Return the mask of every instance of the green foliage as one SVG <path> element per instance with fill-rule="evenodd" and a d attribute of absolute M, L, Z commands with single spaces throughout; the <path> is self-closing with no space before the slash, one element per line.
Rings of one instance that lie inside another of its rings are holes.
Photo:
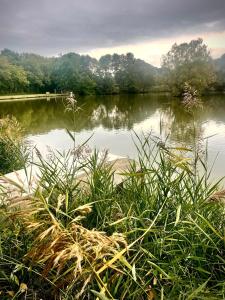
<path fill-rule="evenodd" d="M 216 85 L 216 89 L 220 91 L 224 91 L 225 89 L 225 54 L 221 56 L 221 58 L 215 60 L 216 72 L 217 78 Z"/>
<path fill-rule="evenodd" d="M 20 292 L 21 299 L 33 299 L 37 298 L 50 299 L 95 299 L 95 295 L 100 299 L 170 299 L 224 299 L 225 293 L 224 278 L 225 274 L 224 217 L 224 207 L 217 192 L 216 202 L 211 199 L 219 185 L 209 185 L 207 172 L 201 175 L 196 172 L 196 165 L 183 159 L 182 153 L 185 149 L 170 150 L 162 143 L 152 142 L 151 137 L 146 137 L 137 148 L 139 155 L 138 162 L 131 162 L 130 169 L 124 172 L 125 180 L 120 188 L 113 185 L 113 170 L 103 163 L 96 153 L 88 160 L 83 162 L 76 157 L 71 166 L 70 153 L 65 156 L 53 156 L 49 162 L 41 158 L 40 165 L 42 173 L 40 187 L 34 196 L 18 199 L 18 206 L 13 205 L 3 208 L 0 215 L 0 283 L 2 295 L 6 297 L 8 291 Z M 202 159 L 194 152 L 194 160 L 202 164 Z M 26 293 L 21 293 L 20 289 L 22 282 L 27 288 Z M 86 176 L 77 177 L 82 170 Z"/>
<path fill-rule="evenodd" d="M 95 91 L 95 82 L 93 78 L 93 74 L 92 69 L 97 62 L 96 60 L 88 56 L 81 56 L 75 53 L 69 53 L 59 58 L 58 57 L 54 63 L 52 77 L 53 75 L 53 82 L 55 89 L 60 90 L 73 90 L 74 93 L 85 94 L 93 94 Z"/>
<path fill-rule="evenodd" d="M 174 44 L 171 50 L 163 57 L 161 70 L 139 59 L 136 59 L 132 53 L 122 54 L 104 55 L 98 60 L 86 55 L 81 55 L 74 53 L 68 53 L 59 57 L 53 57 L 49 58 L 30 53 L 25 53 L 19 54 L 7 49 L 2 50 L 0 56 L 0 94 L 6 94 L 19 93 L 23 92 L 28 93 L 43 93 L 47 91 L 51 92 L 58 91 L 73 91 L 74 93 L 87 95 L 92 94 L 144 93 L 151 91 L 165 90 L 169 90 L 175 95 L 182 95 L 185 81 L 186 82 L 201 93 L 210 88 L 220 90 L 224 90 L 224 67 L 223 58 L 213 61 L 207 48 L 202 39 L 190 41 L 190 43 Z"/>
<path fill-rule="evenodd" d="M 54 59 L 48 58 L 33 54 L 29 54 L 25 53 L 25 54 L 20 55 L 18 64 L 22 67 L 23 67 L 27 75 L 29 83 L 28 91 L 33 92 L 46 92 L 51 86 L 51 70 Z"/>
<path fill-rule="evenodd" d="M 195 89 L 202 93 L 208 88 L 212 86 L 216 79 L 214 67 L 212 59 L 206 45 L 202 43 L 204 42 L 200 38 L 196 40 L 193 40 L 189 43 L 184 43 L 179 45 L 175 44 L 173 45 L 171 50 L 164 57 L 163 55 L 162 66 L 164 73 L 166 83 L 169 87 L 173 94 L 180 96 L 183 92 L 184 84 L 187 83 Z"/>
<path fill-rule="evenodd" d="M 157 73 L 157 68 L 150 65 L 139 59 L 135 59 L 133 53 L 128 53 L 125 55 L 116 55 L 118 54 L 110 55 L 106 55 L 100 58 L 99 62 L 100 66 L 100 72 L 102 72 L 103 78 L 110 78 L 115 80 L 114 85 L 115 83 L 114 90 L 116 94 L 116 87 L 118 87 L 118 90 L 123 93 L 130 93 L 145 92 L 149 91 L 154 84 L 155 77 Z"/>
<path fill-rule="evenodd" d="M 24 167 L 27 157 L 25 144 L 23 141 L 22 133 L 23 133 L 22 129 L 19 124 L 15 118 L 6 117 L 6 118 L 0 120 L 0 173 L 3 174 L 9 173 L 15 170 L 18 170 Z"/>
<path fill-rule="evenodd" d="M 86 56 L 73 53 L 69 53 L 56 58 L 48 58 L 33 54 L 26 53 L 18 54 L 5 48 L 1 53 L 0 58 L 0 93 L 36 92 L 41 93 L 48 91 L 72 91 L 79 94 L 106 94 L 129 93 L 146 92 L 150 90 L 153 85 L 157 69 L 141 60 L 134 58 L 133 54 L 129 53 L 125 55 L 106 55 L 101 57 L 99 61 L 87 55 Z"/>
<path fill-rule="evenodd" d="M 29 82 L 27 77 L 27 73 L 25 71 L 21 66 L 17 66 L 13 64 L 4 56 L 0 56 L 0 93 L 15 93 L 23 91 L 25 91 L 27 87 Z"/>

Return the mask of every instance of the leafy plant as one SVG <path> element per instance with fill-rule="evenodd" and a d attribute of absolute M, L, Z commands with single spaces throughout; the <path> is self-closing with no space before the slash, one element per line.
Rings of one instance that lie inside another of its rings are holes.
<path fill-rule="evenodd" d="M 15 118 L 7 116 L 6 118 L 0 120 L 0 161 L 1 159 L 0 168 L 0 173 L 4 174 L 23 168 L 28 158 L 28 152 L 26 151 L 27 147 L 23 139 L 23 130 L 20 125 Z"/>

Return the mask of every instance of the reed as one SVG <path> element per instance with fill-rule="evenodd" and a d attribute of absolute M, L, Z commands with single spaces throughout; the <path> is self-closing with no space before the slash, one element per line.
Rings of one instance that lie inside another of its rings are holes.
<path fill-rule="evenodd" d="M 113 171 L 102 159 L 99 164 L 99 156 L 97 152 L 83 162 L 76 157 L 69 163 L 72 153 L 52 155 L 50 162 L 39 156 L 39 164 L 41 171 L 40 184 L 35 194 L 1 209 L 0 217 L 0 291 L 2 299 L 88 299 L 148 299 L 225 299 L 225 267 L 224 204 L 220 201 L 211 201 L 218 193 L 219 183 L 210 184 L 206 165 L 202 166 L 206 173 L 200 174 L 196 169 L 198 164 L 184 158 L 182 153 L 185 149 L 168 149 L 164 143 L 154 142 L 150 135 L 143 139 L 139 138 L 137 145 L 138 161 L 131 161 L 129 170 L 124 173 L 124 183 L 119 189 L 113 183 Z M 84 182 L 76 179 L 81 170 L 88 175 Z M 200 157 L 194 157 L 201 164 L 205 164 Z"/>
<path fill-rule="evenodd" d="M 29 156 L 28 151 L 28 146 L 25 141 L 23 137 L 23 129 L 20 125 L 15 118 L 8 116 L 0 120 L 0 162 L 1 160 L 0 167 L 0 173 L 3 174 L 9 173 L 13 171 L 18 170 L 24 167 Z"/>

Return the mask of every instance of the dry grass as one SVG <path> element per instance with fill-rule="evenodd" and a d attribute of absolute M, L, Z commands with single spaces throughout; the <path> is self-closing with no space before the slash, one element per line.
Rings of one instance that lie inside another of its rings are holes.
<path fill-rule="evenodd" d="M 82 294 L 85 290 L 86 285 L 91 281 L 95 279 L 100 281 L 95 270 L 99 269 L 104 266 L 106 260 L 110 259 L 119 251 L 121 247 L 126 247 L 126 241 L 122 235 L 116 234 L 109 236 L 105 233 L 94 229 L 90 230 L 82 226 L 82 220 L 91 212 L 92 208 L 90 204 L 78 206 L 74 212 L 76 216 L 68 222 L 66 227 L 62 222 L 61 217 L 70 218 L 64 214 L 61 208 L 65 203 L 67 197 L 61 196 L 58 200 L 58 205 L 55 209 L 49 205 L 47 200 L 41 195 L 38 197 L 17 198 L 17 202 L 9 206 L 7 210 L 7 218 L 12 221 L 20 223 L 29 236 L 32 233 L 33 242 L 28 253 L 24 257 L 24 261 L 33 267 L 35 266 L 40 268 L 42 276 L 53 282 L 55 287 L 55 293 L 66 288 L 71 284 L 80 288 L 76 298 Z M 116 265 L 111 268 L 116 268 Z"/>
<path fill-rule="evenodd" d="M 209 198 L 209 201 L 218 202 L 224 203 L 225 205 L 225 190 L 221 190 L 221 191 L 216 192 L 212 194 Z"/>

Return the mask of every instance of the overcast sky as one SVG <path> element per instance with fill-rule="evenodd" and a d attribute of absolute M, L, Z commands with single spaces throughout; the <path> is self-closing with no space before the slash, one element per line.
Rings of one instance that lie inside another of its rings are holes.
<path fill-rule="evenodd" d="M 88 53 L 93 56 L 98 57 L 103 54 L 116 52 L 120 53 L 133 52 L 136 56 L 156 65 L 160 65 L 160 57 L 170 49 L 171 45 L 175 42 L 189 41 L 194 38 L 202 37 L 211 50 L 214 57 L 218 57 L 225 52 L 225 0 L 0 0 L 0 49 L 7 48 L 21 52 L 33 52 L 45 55 L 55 55 L 72 51 L 80 53 Z"/>

